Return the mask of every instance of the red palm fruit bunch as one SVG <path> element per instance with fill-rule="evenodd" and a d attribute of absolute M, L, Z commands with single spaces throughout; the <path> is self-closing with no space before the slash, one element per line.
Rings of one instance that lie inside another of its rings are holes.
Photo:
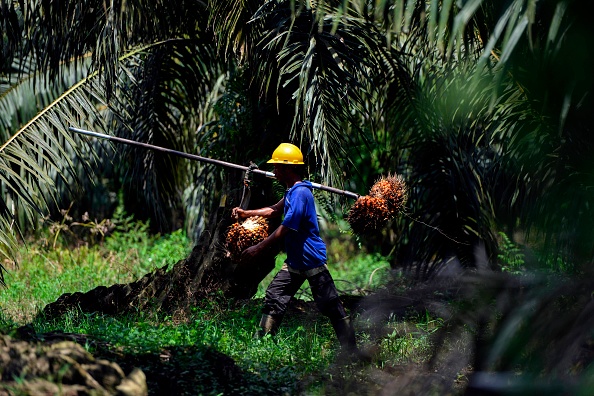
<path fill-rule="evenodd" d="M 239 261 L 241 257 L 241 253 L 247 248 L 255 245 L 262 241 L 268 237 L 268 225 L 265 219 L 260 216 L 251 216 L 241 223 L 236 223 L 229 227 L 226 238 L 226 246 L 234 261 Z"/>
<path fill-rule="evenodd" d="M 372 187 L 370 191 L 370 196 L 384 199 L 385 200 L 389 210 L 393 216 L 396 216 L 403 208 L 407 198 L 407 190 L 406 185 L 402 177 L 398 175 L 390 175 L 389 173 L 387 177 L 381 177 Z"/>
<path fill-rule="evenodd" d="M 407 192 L 406 185 L 402 177 L 397 175 L 390 175 L 379 179 L 372 187 L 368 196 L 360 197 L 351 208 L 347 218 L 352 230 L 357 234 L 368 234 L 376 232 L 385 226 L 387 222 L 403 210 L 407 197 Z"/>
<path fill-rule="evenodd" d="M 358 234 L 369 234 L 375 232 L 385 226 L 392 216 L 384 199 L 370 196 L 362 196 L 354 203 L 349 212 L 347 219 L 353 231 Z"/>

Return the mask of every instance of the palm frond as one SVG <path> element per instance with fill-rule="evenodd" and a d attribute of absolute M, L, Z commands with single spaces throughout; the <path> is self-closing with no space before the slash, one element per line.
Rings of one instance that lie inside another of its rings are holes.
<path fill-rule="evenodd" d="M 385 51 L 383 39 L 374 27 L 363 19 L 354 17 L 334 8 L 333 4 L 320 2 L 310 7 L 300 2 L 285 1 L 276 3 L 269 2 L 259 10 L 258 17 L 266 21 L 264 28 L 266 33 L 259 44 L 262 52 L 260 65 L 256 80 L 263 91 L 275 93 L 278 98 L 294 104 L 294 117 L 291 135 L 292 139 L 305 145 L 306 152 L 312 154 L 316 167 L 324 181 L 332 183 L 342 161 L 349 157 L 346 153 L 349 146 L 344 131 L 349 125 L 359 125 L 352 120 L 369 118 L 366 107 L 383 70 L 376 67 Z"/>
<path fill-rule="evenodd" d="M 114 120 L 117 135 L 131 139 L 188 152 L 195 152 L 200 146 L 201 142 L 195 131 L 200 128 L 199 120 L 210 105 L 211 93 L 217 95 L 220 78 L 224 73 L 222 66 L 215 54 L 215 49 L 210 38 L 200 40 L 170 42 L 132 59 L 123 67 L 118 87 L 118 102 L 112 101 L 112 109 L 117 116 Z M 120 152 L 122 156 L 121 165 L 128 191 L 140 201 L 142 206 L 150 209 L 160 228 L 165 229 L 175 225 L 167 221 L 181 206 L 183 186 L 191 184 L 189 171 L 193 169 L 177 157 L 159 155 L 154 152 L 122 147 Z"/>
<path fill-rule="evenodd" d="M 197 31 L 204 30 L 206 13 L 205 2 L 198 0 L 154 1 L 149 3 L 135 0 L 105 2 L 101 0 L 85 0 L 76 2 L 56 2 L 38 1 L 14 3 L 17 14 L 21 15 L 19 23 L 21 31 L 10 40 L 9 44 L 20 49 L 22 56 L 34 55 L 39 68 L 49 72 L 52 79 L 61 72 L 60 64 L 78 59 L 87 52 L 93 53 L 93 69 L 101 70 L 106 96 L 109 98 L 117 77 L 118 59 L 127 53 L 129 49 L 145 44 L 166 40 L 172 37 L 193 36 Z M 187 18 L 187 10 L 191 10 L 195 18 Z M 21 40 L 24 35 L 28 40 Z"/>
<path fill-rule="evenodd" d="M 18 242 L 16 236 L 16 230 L 14 230 L 15 224 L 7 218 L 0 216 L 0 255 L 3 259 L 0 265 L 0 285 L 5 285 L 4 273 L 7 271 L 4 265 L 7 260 L 15 262 L 16 252 L 18 246 Z"/>
<path fill-rule="evenodd" d="M 4 75 L 4 72 L 10 69 L 15 57 L 18 57 L 18 53 L 19 47 L 22 42 L 21 27 L 19 21 L 19 14 L 18 9 L 15 8 L 15 2 L 2 0 L 0 3 L 0 40 L 1 44 L 0 49 L 0 76 Z"/>
<path fill-rule="evenodd" d="M 220 1 L 214 0 L 209 0 L 209 24 L 215 33 L 216 44 L 222 54 L 227 60 L 234 59 L 240 64 L 251 57 L 254 49 L 260 37 L 259 28 L 259 21 L 253 18 L 256 13 L 261 2 L 256 0 L 224 0 Z"/>
<path fill-rule="evenodd" d="M 75 181 L 81 172 L 75 164 L 76 157 L 81 155 L 81 149 L 66 132 L 68 124 L 84 115 L 89 125 L 93 125 L 94 113 L 88 110 L 92 108 L 96 112 L 95 104 L 84 90 L 86 68 L 80 64 L 76 66 L 72 64 L 63 65 L 64 69 L 59 80 L 47 81 L 46 75 L 28 67 L 33 64 L 24 60 L 13 67 L 13 73 L 8 76 L 6 87 L 0 96 L 0 106 L 3 116 L 0 136 L 3 143 L 0 149 L 0 188 L 2 195 L 0 202 L 1 214 L 0 253 L 5 259 L 14 260 L 17 244 L 16 235 L 27 229 L 35 228 L 40 214 L 44 214 L 48 208 L 53 206 L 60 195 L 76 189 Z M 81 166 L 89 172 L 91 168 L 87 162 Z M 24 125 L 12 134 L 17 125 Z"/>
<path fill-rule="evenodd" d="M 58 84 L 46 82 L 44 75 L 31 71 L 28 78 L 19 78 L 19 84 L 5 91 L 0 99 L 0 106 L 7 116 L 4 120 L 16 120 L 5 124 L 10 125 L 29 120 L 13 134 L 3 136 L 4 143 L 0 148 L 0 183 L 4 192 L 2 203 L 4 210 L 3 216 L 11 221 L 13 217 L 19 227 L 35 227 L 35 219 L 53 205 L 57 205 L 61 196 L 74 193 L 83 177 L 93 175 L 93 163 L 97 158 L 93 147 L 85 144 L 86 141 L 70 135 L 68 126 L 83 126 L 90 129 L 105 131 L 109 129 L 104 112 L 108 109 L 99 80 L 99 72 L 94 72 L 85 76 L 86 71 L 78 61 L 64 67 L 69 69 L 62 71 L 61 75 L 70 79 Z M 30 103 L 39 103 L 43 108 L 39 111 L 35 107 L 27 114 L 23 112 L 22 106 L 14 106 L 27 96 Z M 152 47 L 142 46 L 132 50 L 120 59 L 121 63 Z M 162 41 L 153 46 L 163 45 Z"/>

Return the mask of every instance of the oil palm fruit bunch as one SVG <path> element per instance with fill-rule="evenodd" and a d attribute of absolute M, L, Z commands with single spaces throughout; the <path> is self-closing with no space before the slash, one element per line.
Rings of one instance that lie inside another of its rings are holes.
<path fill-rule="evenodd" d="M 407 198 L 407 189 L 404 180 L 401 176 L 388 174 L 388 177 L 381 177 L 372 187 L 368 196 L 360 197 L 351 208 L 349 213 L 347 219 L 353 231 L 357 234 L 368 234 L 376 232 L 384 227 L 388 221 L 402 211 Z"/>
<path fill-rule="evenodd" d="M 226 237 L 226 246 L 234 261 L 239 261 L 243 250 L 251 246 L 254 246 L 268 237 L 268 225 L 264 217 L 258 216 L 253 216 L 248 218 L 241 223 L 236 223 L 230 226 Z"/>
<path fill-rule="evenodd" d="M 354 203 L 349 212 L 347 219 L 353 231 L 357 234 L 369 234 L 377 231 L 385 226 L 392 216 L 385 199 L 379 197 L 367 196 L 362 196 Z"/>
<path fill-rule="evenodd" d="M 392 215 L 395 216 L 402 211 L 407 198 L 407 189 L 404 180 L 400 175 L 389 175 L 386 177 L 381 177 L 372 187 L 370 191 L 370 196 L 378 198 L 383 198 L 386 202 L 388 208 Z"/>

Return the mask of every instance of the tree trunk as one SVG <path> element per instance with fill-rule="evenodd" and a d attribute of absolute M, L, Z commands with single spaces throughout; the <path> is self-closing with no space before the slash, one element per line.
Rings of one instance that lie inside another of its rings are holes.
<path fill-rule="evenodd" d="M 146 309 L 170 313 L 187 312 L 198 300 L 216 292 L 222 292 L 227 298 L 246 299 L 254 296 L 261 281 L 275 267 L 275 258 L 279 251 L 278 247 L 273 249 L 258 258 L 256 262 L 238 263 L 233 261 L 225 246 L 225 239 L 228 228 L 234 221 L 230 216 L 232 208 L 239 205 L 242 189 L 232 189 L 228 180 L 223 190 L 221 204 L 211 212 L 206 228 L 188 257 L 180 261 L 169 271 L 164 267 L 147 274 L 137 281 L 127 284 L 118 284 L 107 287 L 100 286 L 85 293 L 80 292 L 63 294 L 57 301 L 46 306 L 42 314 L 47 318 L 55 317 L 73 309 L 79 309 L 85 312 L 99 312 L 107 314 L 116 314 Z M 271 183 L 266 181 L 260 185 L 252 188 L 252 199 L 248 207 L 252 208 L 272 205 Z M 230 174 L 230 180 L 238 180 L 237 175 Z M 274 223 L 269 226 L 272 231 L 278 224 Z"/>

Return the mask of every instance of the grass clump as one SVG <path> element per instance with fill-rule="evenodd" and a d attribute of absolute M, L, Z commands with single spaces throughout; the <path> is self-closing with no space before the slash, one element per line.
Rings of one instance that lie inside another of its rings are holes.
<path fill-rule="evenodd" d="M 241 373 L 241 380 L 235 379 L 235 391 L 242 390 L 241 394 L 254 394 L 258 389 L 267 394 L 287 393 L 292 394 L 300 377 L 322 371 L 332 363 L 337 346 L 330 325 L 321 317 L 303 322 L 297 318 L 288 318 L 276 336 L 257 339 L 252 337 L 259 321 L 261 300 L 250 300 L 239 302 L 225 301 L 215 297 L 197 306 L 187 320 L 181 323 L 168 316 L 162 316 L 142 312 L 132 315 L 115 317 L 71 311 L 59 319 L 48 322 L 39 317 L 33 324 L 36 332 L 41 333 L 59 332 L 85 334 L 89 340 L 86 348 L 100 357 L 106 350 L 118 352 L 108 354 L 124 367 L 129 361 L 147 373 L 147 377 L 166 366 L 183 366 L 183 370 L 174 374 L 178 380 L 191 382 L 193 391 L 203 394 L 213 394 L 229 392 L 226 384 L 205 380 L 214 376 L 213 372 L 206 376 L 209 367 L 199 367 L 194 365 L 206 356 L 228 356 Z M 167 358 L 157 366 L 153 359 L 158 356 Z M 159 383 L 151 383 L 154 388 L 160 387 Z M 217 362 L 209 362 L 211 367 Z"/>
<path fill-rule="evenodd" d="M 387 323 L 388 334 L 381 340 L 380 347 L 381 354 L 380 359 L 383 365 L 395 365 L 410 362 L 420 363 L 426 360 L 431 353 L 432 344 L 431 335 L 440 329 L 443 325 L 443 319 L 434 317 L 430 313 L 426 311 L 424 315 L 416 313 L 410 315 L 402 320 L 393 320 Z"/>
<path fill-rule="evenodd" d="M 12 268 L 6 275 L 8 287 L 0 290 L 0 327 L 4 333 L 29 322 L 37 335 L 66 333 L 80 335 L 87 349 L 93 354 L 116 362 L 127 371 L 139 366 L 146 374 L 151 392 L 167 391 L 179 394 L 309 394 L 323 388 L 327 370 L 335 364 L 339 345 L 328 319 L 313 309 L 288 313 L 276 337 L 252 338 L 260 320 L 262 303 L 266 288 L 285 260 L 285 254 L 277 256 L 276 267 L 263 281 L 254 299 L 239 301 L 227 300 L 216 293 L 198 303 L 191 312 L 179 317 L 149 311 L 117 316 L 71 311 L 57 319 L 47 320 L 38 314 L 45 305 L 54 301 L 63 293 L 84 292 L 98 286 L 132 282 L 152 270 L 175 263 L 189 254 L 192 244 L 181 230 L 162 237 L 150 235 L 148 224 L 121 216 L 114 220 L 115 228 L 94 243 L 89 240 L 74 240 L 65 227 L 59 228 L 61 235 L 50 234 L 47 238 L 39 238 L 21 249 L 21 266 Z M 378 255 L 360 255 L 338 262 L 330 262 L 329 267 L 339 290 L 349 292 L 356 290 L 366 293 L 383 287 L 392 277 L 388 260 Z M 420 360 L 427 348 L 429 331 L 415 326 L 414 321 L 422 322 L 422 318 L 411 318 L 406 326 L 415 331 L 409 335 L 397 321 L 392 322 L 393 330 L 378 340 L 371 340 L 361 326 L 358 336 L 361 343 L 377 343 L 380 357 L 390 364 L 416 357 Z M 297 297 L 306 302 L 312 299 L 306 281 Z"/>
<path fill-rule="evenodd" d="M 18 252 L 19 266 L 12 264 L 5 275 L 7 287 L 0 289 L 0 304 L 4 318 L 19 324 L 28 323 L 46 305 L 54 301 L 64 293 L 84 292 L 101 285 L 108 286 L 119 283 L 128 283 L 136 280 L 145 274 L 157 268 L 172 264 L 187 257 L 191 249 L 191 242 L 182 230 L 163 236 L 150 234 L 148 224 L 127 220 L 119 222 L 116 218 L 114 231 L 100 242 L 93 244 L 81 239 L 73 242 L 72 237 L 61 228 L 53 228 L 62 235 L 52 235 L 47 228 L 44 234 L 22 245 Z"/>

